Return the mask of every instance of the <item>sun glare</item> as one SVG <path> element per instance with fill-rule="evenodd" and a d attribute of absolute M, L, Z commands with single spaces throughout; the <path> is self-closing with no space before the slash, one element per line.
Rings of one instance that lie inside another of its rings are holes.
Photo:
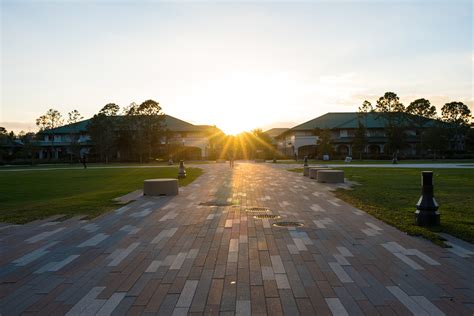
<path fill-rule="evenodd" d="M 287 112 L 289 106 L 294 100 L 294 95 L 298 93 L 295 83 L 288 74 L 275 72 L 237 72 L 229 69 L 227 76 L 203 80 L 193 88 L 193 93 L 186 97 L 180 98 L 179 103 L 185 106 L 191 104 L 205 104 L 207 120 L 212 121 L 227 134 L 234 135 L 260 127 L 279 120 L 280 113 Z"/>
<path fill-rule="evenodd" d="M 224 121 L 217 125 L 225 134 L 230 135 L 234 135 L 234 136 L 246 131 L 250 131 L 254 129 L 259 127 L 259 125 L 255 122 L 250 121 L 248 122 L 237 116 L 232 120 L 227 121 Z"/>

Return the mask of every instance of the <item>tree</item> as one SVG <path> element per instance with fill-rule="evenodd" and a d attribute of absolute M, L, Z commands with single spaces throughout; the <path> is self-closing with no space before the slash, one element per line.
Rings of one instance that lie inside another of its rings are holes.
<path fill-rule="evenodd" d="M 88 126 L 88 131 L 102 162 L 108 163 L 116 148 L 117 140 L 117 129 L 118 127 L 117 120 L 112 116 L 118 113 L 118 106 L 114 104 L 109 103 L 102 108 L 91 120 L 90 124 Z"/>
<path fill-rule="evenodd" d="M 139 105 L 132 103 L 129 108 L 127 113 L 126 123 L 134 130 L 133 145 L 138 155 L 141 163 L 143 162 L 143 158 L 146 154 L 151 159 L 153 149 L 161 145 L 161 139 L 163 135 L 163 128 L 162 123 L 164 120 L 164 115 L 158 102 L 150 99 L 143 102 Z"/>
<path fill-rule="evenodd" d="M 474 123 L 471 123 L 471 126 L 466 134 L 466 148 L 468 152 L 474 153 Z"/>
<path fill-rule="evenodd" d="M 443 121 L 449 123 L 450 129 L 450 140 L 452 145 L 453 143 L 452 150 L 460 150 L 464 149 L 466 134 L 468 132 L 469 128 L 470 121 L 472 117 L 471 112 L 467 105 L 461 102 L 451 102 L 445 104 L 441 109 Z"/>
<path fill-rule="evenodd" d="M 375 111 L 372 105 L 369 101 L 366 100 L 362 103 L 361 107 L 358 108 L 358 113 L 367 113 Z"/>
<path fill-rule="evenodd" d="M 121 113 L 123 115 L 132 115 L 134 111 L 135 111 L 138 106 L 139 105 L 134 102 L 133 102 L 127 106 L 123 107 Z"/>
<path fill-rule="evenodd" d="M 69 124 L 73 124 L 78 122 L 82 120 L 83 118 L 83 116 L 76 110 L 74 110 L 70 112 L 69 111 L 68 116 L 67 123 Z"/>
<path fill-rule="evenodd" d="M 32 159 L 31 160 L 31 165 L 33 165 L 34 164 L 36 155 L 38 151 L 38 148 L 35 141 L 36 139 L 36 134 L 31 132 L 25 133 L 22 130 L 19 135 L 19 139 L 20 139 L 23 145 L 22 151 L 24 157 Z"/>
<path fill-rule="evenodd" d="M 403 149 L 406 145 L 406 135 L 405 130 L 403 126 L 391 125 L 390 125 L 385 128 L 385 132 L 387 137 L 387 143 L 385 147 L 386 148 L 388 149 L 389 153 L 393 154 L 395 160 L 399 160 L 397 158 L 399 150 Z"/>
<path fill-rule="evenodd" d="M 252 137 L 251 138 L 253 142 L 253 146 L 256 152 L 255 156 L 256 158 L 269 159 L 273 157 L 274 155 L 274 151 L 275 151 L 272 145 L 271 137 L 260 129 L 254 129 L 251 133 Z"/>
<path fill-rule="evenodd" d="M 117 116 L 120 110 L 120 106 L 114 103 L 107 103 L 99 112 L 99 114 L 102 114 L 106 116 Z"/>
<path fill-rule="evenodd" d="M 217 127 L 213 126 L 210 130 L 207 131 L 207 135 L 209 139 L 209 147 L 208 158 L 211 159 L 219 159 L 223 150 L 225 143 L 226 145 L 227 136 L 219 129 Z M 241 137 L 238 139 L 242 139 Z"/>
<path fill-rule="evenodd" d="M 3 163 L 4 157 L 4 156 L 6 153 L 4 147 L 7 143 L 8 136 L 8 132 L 5 127 L 0 127 L 0 163 Z"/>
<path fill-rule="evenodd" d="M 36 124 L 40 129 L 42 131 L 50 130 L 58 127 L 62 126 L 64 121 L 60 112 L 54 109 L 49 109 L 45 114 L 36 119 Z"/>
<path fill-rule="evenodd" d="M 7 130 L 3 128 L 4 129 L 0 131 L 1 134 L 0 139 L 0 149 L 2 149 L 4 155 L 10 159 L 10 160 L 14 158 L 14 154 L 16 153 L 16 149 L 15 151 L 17 137 L 13 131 L 7 132 Z"/>
<path fill-rule="evenodd" d="M 365 126 L 359 120 L 357 130 L 355 131 L 354 138 L 353 147 L 355 152 L 359 154 L 359 159 L 362 160 L 362 155 L 365 151 L 368 141 L 367 134 L 367 130 Z"/>
<path fill-rule="evenodd" d="M 71 164 L 73 161 L 73 157 L 75 156 L 79 156 L 80 148 L 79 140 L 80 138 L 80 133 L 78 132 L 71 132 L 69 135 L 70 141 L 68 148 L 69 147 L 70 158 Z M 68 116 L 67 123 L 69 124 L 73 124 L 77 123 L 83 119 L 83 116 L 76 110 L 74 110 L 70 112 L 69 111 Z"/>
<path fill-rule="evenodd" d="M 434 159 L 448 148 L 449 138 L 449 132 L 444 123 L 439 120 L 437 120 L 434 125 L 428 128 L 424 134 L 424 143 L 426 147 L 431 153 L 433 159 Z"/>
<path fill-rule="evenodd" d="M 60 112 L 54 109 L 49 109 L 45 114 L 36 119 L 36 124 L 40 129 L 40 131 L 45 132 L 49 135 L 51 142 L 51 147 L 49 159 L 51 159 L 54 151 L 54 146 L 55 136 L 54 129 L 63 125 L 63 120 L 62 116 Z"/>
<path fill-rule="evenodd" d="M 422 98 L 421 99 L 417 99 L 410 103 L 410 104 L 406 109 L 406 113 L 408 113 L 419 117 L 424 118 L 434 119 L 436 116 L 436 107 L 431 105 L 430 101 L 426 99 Z M 426 122 L 427 121 L 423 118 L 422 123 Z"/>
<path fill-rule="evenodd" d="M 471 112 L 467 105 L 461 102 L 451 102 L 446 104 L 441 108 L 443 122 L 444 121 L 449 123 L 453 123 L 457 125 L 464 126 L 468 127 L 470 122 L 471 118 Z"/>
<path fill-rule="evenodd" d="M 331 133 L 329 129 L 322 129 L 320 132 L 319 139 L 317 143 L 317 144 L 319 148 L 319 152 L 324 155 L 332 155 L 333 149 L 331 139 Z M 316 130 L 315 135 L 317 132 Z"/>
<path fill-rule="evenodd" d="M 422 153 L 423 149 L 423 139 L 424 127 L 427 122 L 429 122 L 429 119 L 434 119 L 436 116 L 436 110 L 435 106 L 432 106 L 429 100 L 423 98 L 412 101 L 406 109 L 406 113 L 411 114 L 409 118 L 416 131 L 418 142 L 416 150 L 418 155 Z"/>
<path fill-rule="evenodd" d="M 395 160 L 399 150 L 403 148 L 406 144 L 406 137 L 405 132 L 406 118 L 404 115 L 405 108 L 403 104 L 399 102 L 399 98 L 394 92 L 386 92 L 383 96 L 378 99 L 375 109 L 379 114 L 376 118 L 384 120 L 385 132 L 387 139 L 387 143 L 386 147 L 392 155 L 393 153 Z"/>
<path fill-rule="evenodd" d="M 117 120 L 117 148 L 118 154 L 122 157 L 134 158 L 136 155 L 136 143 L 134 139 L 135 138 L 136 126 L 135 119 L 132 114 L 137 110 L 135 110 L 139 105 L 133 102 L 127 106 L 123 107 L 120 113 L 120 119 Z M 118 112 L 115 113 L 118 115 Z"/>
<path fill-rule="evenodd" d="M 64 122 L 63 118 L 61 114 L 58 110 L 50 109 L 47 112 L 36 119 L 36 125 L 41 129 L 39 130 L 44 131 L 48 130 L 62 126 Z"/>
<path fill-rule="evenodd" d="M 399 102 L 399 98 L 396 93 L 390 92 L 386 92 L 383 96 L 378 99 L 376 105 L 375 110 L 379 112 L 385 113 L 400 112 L 404 112 L 405 108 L 403 104 Z"/>
<path fill-rule="evenodd" d="M 366 125 L 367 127 L 367 120 L 369 113 L 375 112 L 372 104 L 368 101 L 366 99 L 358 109 L 358 114 L 357 112 L 358 120 L 358 128 L 355 133 L 354 138 L 354 147 L 355 151 L 359 153 L 359 159 L 362 159 L 362 154 L 365 152 L 368 141 L 367 132 Z M 364 119 L 364 123 L 360 122 Z"/>

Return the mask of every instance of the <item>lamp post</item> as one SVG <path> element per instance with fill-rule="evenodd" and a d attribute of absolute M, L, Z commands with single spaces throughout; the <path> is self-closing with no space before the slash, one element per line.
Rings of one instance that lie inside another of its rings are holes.
<path fill-rule="evenodd" d="M 416 225 L 421 226 L 436 226 L 440 225 L 440 214 L 438 210 L 439 206 L 434 197 L 433 175 L 433 171 L 422 171 L 422 195 L 416 205 L 415 217 L 415 221 Z"/>

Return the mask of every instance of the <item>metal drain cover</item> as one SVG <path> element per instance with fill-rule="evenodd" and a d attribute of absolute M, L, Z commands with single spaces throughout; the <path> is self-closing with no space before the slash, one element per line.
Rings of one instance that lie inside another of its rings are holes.
<path fill-rule="evenodd" d="M 277 222 L 273 224 L 273 226 L 278 227 L 300 227 L 304 226 L 304 224 L 300 222 L 284 221 L 280 222 Z"/>
<path fill-rule="evenodd" d="M 270 209 L 263 207 L 249 207 L 251 208 L 246 208 L 246 210 L 244 210 L 248 213 L 255 214 L 269 213 L 270 211 Z"/>
<path fill-rule="evenodd" d="M 254 218 L 257 219 L 278 219 L 282 217 L 280 215 L 270 214 L 262 214 L 260 215 L 255 215 Z"/>
<path fill-rule="evenodd" d="M 203 202 L 199 203 L 199 205 L 208 206 L 230 206 L 234 205 L 234 204 L 230 202 L 214 201 L 206 201 L 208 202 Z"/>

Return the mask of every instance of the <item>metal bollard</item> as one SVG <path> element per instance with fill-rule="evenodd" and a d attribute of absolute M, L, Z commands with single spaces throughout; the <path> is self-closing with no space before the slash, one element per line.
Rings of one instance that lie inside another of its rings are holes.
<path fill-rule="evenodd" d="M 308 158 L 306 155 L 304 158 L 304 167 L 308 166 Z"/>
<path fill-rule="evenodd" d="M 416 205 L 415 218 L 415 224 L 419 226 L 436 226 L 440 225 L 440 214 L 438 210 L 439 206 L 434 197 L 433 176 L 433 171 L 422 171 L 422 195 Z"/>
<path fill-rule="evenodd" d="M 186 178 L 186 171 L 184 166 L 184 162 L 182 159 L 180 162 L 178 175 L 178 179 L 181 179 Z"/>

